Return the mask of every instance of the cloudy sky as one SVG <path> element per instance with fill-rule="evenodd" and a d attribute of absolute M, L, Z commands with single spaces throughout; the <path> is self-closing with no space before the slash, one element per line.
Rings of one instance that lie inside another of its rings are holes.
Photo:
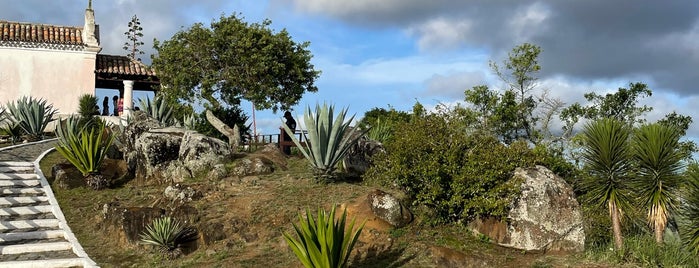
<path fill-rule="evenodd" d="M 211 0 L 188 1 L 180 0 L 94 0 L 96 19 L 100 25 L 103 54 L 121 54 L 128 22 L 135 13 L 141 19 L 148 57 L 152 52 L 152 39 L 165 40 L 196 22 L 208 23 L 224 14 L 241 13 L 248 22 L 258 22 L 269 17 L 275 30 L 286 28 L 297 42 L 310 41 L 314 66 L 323 73 L 317 83 L 319 92 L 306 94 L 293 114 L 301 113 L 306 105 L 326 101 L 345 107 L 359 116 L 373 107 L 393 107 L 399 110 L 409 110 L 416 99 L 429 107 L 440 103 L 454 103 L 463 99 L 463 91 L 475 85 L 486 84 L 496 88 L 502 86 L 487 65 L 489 61 L 501 62 L 512 48 L 526 41 L 542 47 L 539 89 L 567 103 L 582 101 L 584 93 L 592 91 L 602 94 L 627 86 L 629 82 L 645 82 L 655 94 L 644 102 L 654 108 L 649 120 L 655 120 L 672 111 L 692 116 L 699 122 L 699 71 L 699 1 L 665 1 L 547 0 L 543 1 L 433 0 L 279 0 L 237 1 Z M 2 20 L 81 26 L 87 0 L 23 0 L 4 3 L 0 13 Z M 257 111 L 258 132 L 276 133 L 282 115 L 264 111 Z M 699 124 L 695 123 L 688 134 L 699 138 Z M 250 113 L 249 103 L 243 108 Z M 114 93 L 98 91 L 98 95 Z"/>

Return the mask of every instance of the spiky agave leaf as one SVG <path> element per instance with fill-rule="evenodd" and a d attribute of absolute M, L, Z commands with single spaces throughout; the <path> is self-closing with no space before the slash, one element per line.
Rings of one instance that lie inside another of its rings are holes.
<path fill-rule="evenodd" d="M 178 221 L 170 217 L 160 217 L 152 221 L 140 235 L 141 240 L 143 243 L 152 245 L 160 249 L 161 252 L 167 253 L 171 253 L 182 247 L 183 244 L 196 240 L 198 236 L 196 229 L 184 226 Z M 176 255 L 171 254 L 168 256 L 175 257 Z"/>
<path fill-rule="evenodd" d="M 163 97 L 159 96 L 155 96 L 152 101 L 148 96 L 145 100 L 141 99 L 139 101 L 143 111 L 147 113 L 149 117 L 151 117 L 157 120 L 161 123 L 167 126 L 172 126 L 178 124 L 178 121 L 174 118 L 172 109 L 167 103 Z"/>

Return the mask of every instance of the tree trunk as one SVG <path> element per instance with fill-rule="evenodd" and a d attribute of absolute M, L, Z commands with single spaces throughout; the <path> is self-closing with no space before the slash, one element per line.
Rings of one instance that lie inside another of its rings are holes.
<path fill-rule="evenodd" d="M 613 231 L 615 247 L 618 250 L 622 249 L 623 245 L 623 241 L 621 229 L 621 214 L 619 209 L 613 201 L 614 200 L 609 200 L 608 203 L 610 215 L 611 218 Z"/>
<path fill-rule="evenodd" d="M 661 244 L 663 244 L 664 240 L 664 232 L 665 226 L 663 226 L 662 222 L 658 221 L 656 221 L 655 224 L 655 228 L 654 232 L 655 232 L 656 243 L 660 245 Z"/>
<path fill-rule="evenodd" d="M 205 114 L 206 114 L 206 118 L 209 123 L 220 132 L 228 138 L 231 149 L 234 153 L 236 151 L 241 139 L 237 125 L 235 125 L 233 129 L 231 128 L 219 119 L 208 109 Z"/>

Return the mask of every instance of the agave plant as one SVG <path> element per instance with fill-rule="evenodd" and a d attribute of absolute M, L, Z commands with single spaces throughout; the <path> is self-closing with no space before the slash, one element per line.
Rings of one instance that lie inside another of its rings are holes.
<path fill-rule="evenodd" d="M 55 132 L 58 138 L 58 143 L 55 149 L 77 168 L 85 178 L 88 186 L 96 190 L 105 188 L 108 184 L 106 179 L 101 175 L 99 170 L 110 146 L 114 140 L 114 136 L 111 131 L 105 128 L 105 124 L 100 124 L 96 127 L 80 126 L 80 117 L 69 117 L 68 119 L 62 120 L 57 124 Z"/>
<path fill-rule="evenodd" d="M 355 219 L 353 219 L 346 231 L 346 209 L 343 213 L 339 221 L 335 221 L 335 208 L 334 206 L 329 214 L 319 208 L 316 220 L 307 208 L 306 213 L 306 218 L 299 214 L 299 225 L 293 224 L 293 225 L 299 240 L 294 239 L 290 234 L 283 233 L 284 238 L 303 265 L 307 268 L 314 268 L 318 267 L 329 268 L 337 268 L 346 266 L 351 252 L 364 226 L 364 223 L 353 231 L 355 223 Z"/>
<path fill-rule="evenodd" d="M 366 130 L 361 131 L 356 128 L 350 128 L 349 125 L 355 116 L 350 117 L 349 120 L 345 120 L 347 109 L 342 109 L 335 118 L 333 115 L 334 105 L 328 105 L 324 103 L 322 107 L 317 104 L 313 114 L 309 105 L 304 115 L 304 122 L 308 131 L 302 131 L 304 138 L 311 146 L 304 147 L 291 129 L 284 124 L 282 125 L 287 134 L 288 134 L 304 156 L 310 162 L 317 179 L 329 180 L 333 178 L 336 167 L 342 160 L 354 143 L 366 133 Z"/>
<path fill-rule="evenodd" d="M 177 257 L 181 252 L 181 248 L 183 244 L 196 240 L 198 236 L 196 229 L 182 226 L 179 221 L 175 220 L 170 217 L 162 217 L 157 219 L 156 219 L 140 234 L 141 240 L 143 243 L 152 245 L 158 248 L 161 252 L 166 253 L 172 258 Z"/>
<path fill-rule="evenodd" d="M 48 104 L 46 100 L 25 96 L 14 102 L 10 102 L 6 105 L 13 122 L 18 122 L 19 126 L 26 135 L 28 140 L 39 140 L 44 138 L 44 130 L 50 122 L 54 121 L 54 117 L 57 113 L 52 104 Z"/>
<path fill-rule="evenodd" d="M 657 244 L 663 243 L 663 236 L 668 222 L 668 218 L 676 209 L 679 203 L 678 192 L 681 180 L 680 172 L 684 167 L 682 160 L 684 156 L 680 148 L 679 139 L 680 133 L 676 128 L 656 123 L 642 126 L 637 130 L 633 138 L 634 158 L 638 168 L 636 179 L 638 193 L 648 210 L 648 223 L 654 231 Z"/>
<path fill-rule="evenodd" d="M 0 127 L 0 131 L 5 135 L 7 135 L 13 145 L 20 140 L 23 133 L 22 129 L 19 124 L 20 123 L 16 121 L 7 113 L 5 108 L 0 106 L 0 122 L 3 124 Z"/>
<path fill-rule="evenodd" d="M 197 117 L 193 112 L 192 114 L 186 115 L 184 115 L 184 117 L 182 121 L 185 128 L 189 130 L 195 130 L 197 125 Z"/>
<path fill-rule="evenodd" d="M 173 126 L 179 124 L 174 116 L 172 109 L 165 100 L 165 99 L 159 96 L 154 96 L 152 102 L 148 96 L 145 100 L 139 98 L 140 105 L 143 111 L 148 114 L 148 116 L 153 118 L 157 120 L 161 123 L 167 126 Z"/>

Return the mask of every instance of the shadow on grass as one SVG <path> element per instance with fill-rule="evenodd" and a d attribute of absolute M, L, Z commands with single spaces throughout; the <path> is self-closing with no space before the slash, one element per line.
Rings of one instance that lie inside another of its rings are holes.
<path fill-rule="evenodd" d="M 409 262 L 416 257 L 414 254 L 404 257 L 405 247 L 394 248 L 390 246 L 381 248 L 376 246 L 371 246 L 364 256 L 357 256 L 351 261 L 351 265 L 348 267 L 356 268 L 363 267 L 390 268 L 401 267 Z"/>

